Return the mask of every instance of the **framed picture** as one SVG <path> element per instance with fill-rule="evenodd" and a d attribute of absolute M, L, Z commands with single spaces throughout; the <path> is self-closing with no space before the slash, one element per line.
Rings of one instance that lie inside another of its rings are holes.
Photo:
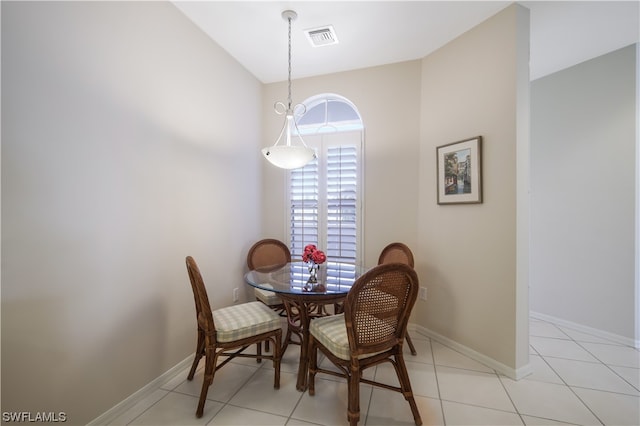
<path fill-rule="evenodd" d="M 482 203 L 481 156 L 482 136 L 472 138 L 437 147 L 437 204 L 449 204 Z"/>

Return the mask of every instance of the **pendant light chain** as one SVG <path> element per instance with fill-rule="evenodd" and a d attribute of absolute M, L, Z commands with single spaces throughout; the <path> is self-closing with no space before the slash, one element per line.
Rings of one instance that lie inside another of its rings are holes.
<path fill-rule="evenodd" d="M 292 25 L 291 24 L 292 18 L 288 16 L 288 74 L 288 111 L 291 112 L 292 97 L 291 92 L 292 94 L 291 85 L 291 56 L 292 58 L 291 52 L 292 48 L 291 47 L 292 42 L 291 41 L 291 29 Z"/>

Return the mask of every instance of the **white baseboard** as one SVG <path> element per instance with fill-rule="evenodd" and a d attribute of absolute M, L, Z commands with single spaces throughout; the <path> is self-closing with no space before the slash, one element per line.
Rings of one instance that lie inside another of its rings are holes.
<path fill-rule="evenodd" d="M 194 358 L 194 354 L 192 354 L 160 376 L 149 383 L 95 419 L 88 423 L 88 426 L 109 424 L 115 419 L 143 399 L 150 395 L 185 369 L 190 366 Z"/>
<path fill-rule="evenodd" d="M 636 340 L 608 332 L 583 325 L 552 316 L 532 311 L 529 315 L 533 318 L 549 322 L 559 326 L 561 326 L 585 333 L 620 344 L 640 349 L 640 340 Z"/>
<path fill-rule="evenodd" d="M 497 372 L 515 380 L 519 380 L 531 374 L 532 374 L 532 368 L 530 363 L 516 370 L 501 363 L 468 347 L 439 334 L 423 327 L 414 324 L 410 324 L 409 328 L 423 334 L 440 343 L 465 355 L 497 371 Z"/>

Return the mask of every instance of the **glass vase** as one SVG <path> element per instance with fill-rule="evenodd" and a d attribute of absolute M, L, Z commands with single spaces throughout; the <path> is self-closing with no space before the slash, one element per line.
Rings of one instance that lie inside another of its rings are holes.
<path fill-rule="evenodd" d="M 319 265 L 312 263 L 308 266 L 309 273 L 309 277 L 307 281 L 308 284 L 316 284 L 317 282 L 317 276 Z"/>

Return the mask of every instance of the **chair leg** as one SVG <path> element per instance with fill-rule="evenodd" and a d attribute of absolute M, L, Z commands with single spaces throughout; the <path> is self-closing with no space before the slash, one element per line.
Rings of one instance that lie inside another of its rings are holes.
<path fill-rule="evenodd" d="M 404 399 L 409 403 L 414 419 L 415 425 L 418 426 L 422 425 L 421 417 L 413 394 L 407 369 L 405 364 L 403 355 L 399 352 L 396 356 L 396 363 L 393 363 L 396 371 Z"/>
<path fill-rule="evenodd" d="M 360 418 L 359 397 L 360 373 L 358 368 L 352 366 L 348 379 L 348 419 L 350 426 L 356 426 Z"/>
<path fill-rule="evenodd" d="M 215 372 L 215 366 L 217 359 L 212 350 L 207 349 L 205 356 L 205 369 L 204 378 L 196 414 L 196 418 L 201 418 L 203 414 L 204 407 L 209 387 L 212 383 L 214 378 Z"/>
<path fill-rule="evenodd" d="M 204 336 L 199 330 L 198 334 L 198 338 L 197 347 L 193 363 L 190 371 L 188 375 L 188 380 L 192 380 L 200 360 L 204 354 Z"/>
<path fill-rule="evenodd" d="M 256 350 L 257 356 L 256 361 L 257 363 L 261 363 L 262 359 L 261 354 L 262 356 L 262 345 L 259 341 L 256 345 Z"/>
<path fill-rule="evenodd" d="M 408 332 L 407 332 L 405 336 L 405 339 L 410 349 L 412 355 L 417 355 L 417 352 L 409 335 Z"/>
<path fill-rule="evenodd" d="M 280 377 L 282 349 L 281 343 L 282 339 L 282 335 L 281 331 L 276 334 L 275 338 L 274 347 L 274 354 L 273 352 L 274 359 L 273 364 L 274 362 L 274 388 L 279 390 L 280 386 Z"/>
<path fill-rule="evenodd" d="M 317 372 L 317 348 L 314 337 L 311 334 L 309 337 L 309 349 L 308 354 L 309 358 L 308 375 L 308 381 L 307 386 L 309 395 L 314 397 L 315 393 L 315 376 Z"/>

